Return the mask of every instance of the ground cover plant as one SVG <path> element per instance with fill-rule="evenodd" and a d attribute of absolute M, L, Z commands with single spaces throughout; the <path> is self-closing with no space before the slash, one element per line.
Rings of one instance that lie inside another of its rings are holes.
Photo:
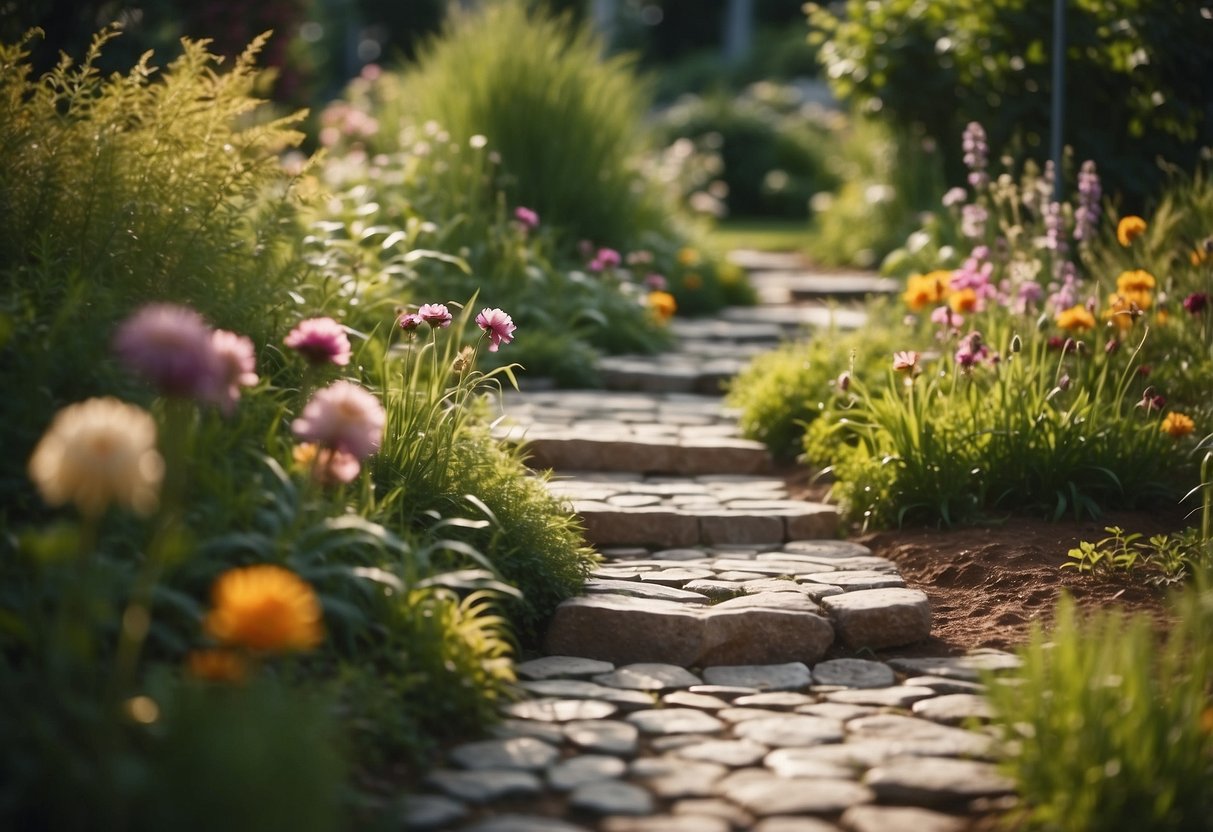
<path fill-rule="evenodd" d="M 399 213 L 396 227 L 355 226 L 339 199 L 328 220 L 316 161 L 284 168 L 279 153 L 301 140 L 290 121 L 267 119 L 253 92 L 256 46 L 226 67 L 199 42 L 184 41 L 181 57 L 159 70 L 149 54 L 129 73 L 103 77 L 92 67 L 108 31 L 85 60 L 36 77 L 28 70 L 28 42 L 0 47 L 0 139 L 11 162 L 0 175 L 0 201 L 10 219 L 2 235 L 4 388 L 28 393 L 4 397 L 5 448 L 0 605 L 0 746 L 0 817 L 14 828 L 263 828 L 285 822 L 303 829 L 348 828 L 353 817 L 370 822 L 393 804 L 399 786 L 386 776 L 417 761 L 444 735 L 479 730 L 511 691 L 513 651 L 553 606 L 580 586 L 593 562 L 574 519 L 511 452 L 489 439 L 483 394 L 513 380 L 513 366 L 486 367 L 484 357 L 508 351 L 526 335 L 494 301 L 413 300 L 408 279 L 420 267 L 466 269 L 462 252 L 415 246 L 423 220 Z"/>

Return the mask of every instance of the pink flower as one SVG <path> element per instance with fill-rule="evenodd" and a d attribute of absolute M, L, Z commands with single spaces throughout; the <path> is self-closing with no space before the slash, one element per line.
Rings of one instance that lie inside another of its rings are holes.
<path fill-rule="evenodd" d="M 285 345 L 300 353 L 310 364 L 317 365 L 327 363 L 344 366 L 349 363 L 351 352 L 350 342 L 343 327 L 330 317 L 321 317 L 301 321 L 288 335 L 284 340 Z"/>
<path fill-rule="evenodd" d="M 454 318 L 445 305 L 441 304 L 425 304 L 420 307 L 417 313 L 419 317 L 433 328 L 448 328 Z"/>
<path fill-rule="evenodd" d="M 508 344 L 512 342 L 515 326 L 510 315 L 497 308 L 486 308 L 479 313 L 475 320 L 477 325 L 488 335 L 490 341 L 489 352 L 496 352 L 502 343 Z"/>
<path fill-rule="evenodd" d="M 644 279 L 644 283 L 647 288 L 656 291 L 665 291 L 668 286 L 668 282 L 664 276 L 658 273 L 649 273 Z"/>
<path fill-rule="evenodd" d="M 1209 301 L 1209 294 L 1201 292 L 1196 292 L 1188 295 L 1183 301 L 1182 304 L 1185 310 L 1191 314 L 1196 315 L 1204 311 L 1208 305 Z"/>
<path fill-rule="evenodd" d="M 953 310 L 950 306 L 944 305 L 936 308 L 932 313 L 930 318 L 931 322 L 937 325 L 953 328 L 958 328 L 962 326 L 965 320 L 964 316 Z"/>
<path fill-rule="evenodd" d="M 904 372 L 913 373 L 917 371 L 920 356 L 918 352 L 914 351 L 899 351 L 894 353 L 893 360 L 893 369 L 898 372 Z"/>
<path fill-rule="evenodd" d="M 255 356 L 253 343 L 249 338 L 224 330 L 215 330 L 212 334 L 212 346 L 219 368 L 218 382 L 213 392 L 212 399 L 224 414 L 230 414 L 240 397 L 240 388 L 256 385 L 260 379 L 255 370 Z"/>
<path fill-rule="evenodd" d="M 1161 411 L 1166 403 L 1166 399 L 1163 395 L 1156 394 L 1152 386 L 1146 388 L 1141 399 L 1135 406 L 1143 409 L 1148 413 L 1156 410 Z"/>
<path fill-rule="evenodd" d="M 514 216 L 515 220 L 526 229 L 533 230 L 539 226 L 539 217 L 536 212 L 528 208 L 521 206 L 515 207 Z"/>
<path fill-rule="evenodd" d="M 606 268 L 611 268 L 621 265 L 622 259 L 618 251 L 608 248 L 600 248 L 597 253 L 596 257 L 596 261 L 600 263 Z"/>
<path fill-rule="evenodd" d="M 421 326 L 423 320 L 419 314 L 415 313 L 406 313 L 399 316 L 397 321 L 398 326 L 406 332 L 411 333 Z"/>
<path fill-rule="evenodd" d="M 294 455 L 296 463 L 310 472 L 313 481 L 321 485 L 346 484 L 356 479 L 361 470 L 361 464 L 358 458 L 350 454 L 329 448 L 319 448 L 313 443 L 304 443 L 295 448 Z"/>
<path fill-rule="evenodd" d="M 119 326 L 114 341 L 114 348 L 121 361 L 129 368 L 145 378 L 165 394 L 209 401 L 220 380 L 221 370 L 218 359 L 212 346 L 212 331 L 201 315 L 189 308 L 168 304 L 151 304 L 141 308 Z"/>
<path fill-rule="evenodd" d="M 313 442 L 322 447 L 348 454 L 361 461 L 379 449 L 386 420 L 385 411 L 375 396 L 360 386 L 345 380 L 340 380 L 316 392 L 305 408 L 301 416 L 292 423 L 292 431 L 299 440 Z"/>

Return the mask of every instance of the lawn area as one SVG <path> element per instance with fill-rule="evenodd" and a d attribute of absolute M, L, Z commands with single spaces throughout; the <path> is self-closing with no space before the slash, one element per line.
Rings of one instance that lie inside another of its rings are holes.
<path fill-rule="evenodd" d="M 770 218 L 742 219 L 721 219 L 709 233 L 708 238 L 709 245 L 715 250 L 723 253 L 735 249 L 753 249 L 761 251 L 805 251 L 808 228 L 807 221 Z"/>

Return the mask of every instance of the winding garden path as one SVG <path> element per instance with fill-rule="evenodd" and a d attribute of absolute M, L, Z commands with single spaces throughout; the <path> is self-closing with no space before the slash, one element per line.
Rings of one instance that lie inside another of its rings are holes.
<path fill-rule="evenodd" d="M 837 540 L 838 512 L 828 504 L 793 499 L 762 445 L 742 438 L 720 395 L 721 383 L 757 354 L 803 326 L 861 327 L 864 312 L 850 301 L 897 287 L 876 277 L 806 273 L 794 257 L 737 253 L 763 300 L 758 307 L 726 310 L 715 319 L 673 322 L 680 348 L 663 356 L 604 358 L 600 369 L 607 390 L 521 392 L 505 397 L 501 437 L 528 441 L 534 466 L 556 471 L 551 488 L 571 501 L 603 559 L 582 596 L 561 604 L 545 637 L 545 655 L 517 665 L 524 697 L 508 705 L 493 738 L 454 747 L 408 801 L 406 829 L 492 832 L 948 832 L 967 829 L 1011 794 L 1011 784 L 997 772 L 979 670 L 1011 668 L 1014 656 L 987 650 L 960 657 L 875 659 L 875 650 L 914 644 L 930 634 L 930 609 L 923 591 L 905 586 L 893 563 L 852 542 Z"/>

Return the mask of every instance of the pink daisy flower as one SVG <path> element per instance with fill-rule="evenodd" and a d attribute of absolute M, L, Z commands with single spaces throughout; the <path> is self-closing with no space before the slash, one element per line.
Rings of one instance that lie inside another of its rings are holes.
<path fill-rule="evenodd" d="M 433 328 L 444 328 L 449 327 L 453 319 L 452 315 L 444 304 L 425 304 L 420 307 L 417 314 L 422 320 Z"/>
<path fill-rule="evenodd" d="M 524 227 L 529 230 L 535 230 L 539 225 L 539 215 L 534 211 L 525 207 L 520 206 L 515 209 L 514 214 L 515 219 Z"/>
<path fill-rule="evenodd" d="M 421 326 L 423 320 L 419 314 L 415 313 L 406 313 L 399 316 L 397 323 L 400 328 L 406 332 L 412 333 Z"/>
<path fill-rule="evenodd" d="M 378 399 L 367 390 L 349 381 L 339 380 L 315 393 L 304 409 L 303 414 L 292 423 L 292 432 L 301 440 L 350 455 L 360 460 L 372 455 L 379 449 L 386 420 L 386 414 Z"/>
<path fill-rule="evenodd" d="M 127 367 L 150 382 L 164 394 L 208 400 L 217 386 L 221 372 L 218 359 L 212 346 L 212 331 L 201 315 L 189 308 L 164 303 L 143 306 L 119 326 L 114 341 L 115 352 Z"/>
<path fill-rule="evenodd" d="M 345 329 L 331 317 L 321 317 L 301 321 L 288 335 L 284 340 L 285 345 L 300 353 L 310 364 L 317 365 L 327 363 L 344 366 L 350 362 L 351 348 Z"/>
<path fill-rule="evenodd" d="M 893 369 L 898 372 L 907 372 L 912 373 L 917 370 L 920 356 L 918 352 L 914 351 L 899 351 L 894 353 L 893 360 Z"/>
<path fill-rule="evenodd" d="M 497 308 L 486 308 L 479 313 L 476 318 L 476 323 L 488 336 L 490 341 L 489 352 L 496 352 L 501 344 L 508 344 L 512 342 L 514 332 L 516 328 L 510 315 Z"/>
<path fill-rule="evenodd" d="M 212 349 L 219 367 L 218 382 L 212 394 L 212 399 L 225 415 L 230 414 L 240 397 L 240 388 L 252 386 L 258 383 L 259 377 L 255 371 L 255 356 L 253 342 L 248 338 L 226 330 L 215 330 L 212 335 Z"/>

